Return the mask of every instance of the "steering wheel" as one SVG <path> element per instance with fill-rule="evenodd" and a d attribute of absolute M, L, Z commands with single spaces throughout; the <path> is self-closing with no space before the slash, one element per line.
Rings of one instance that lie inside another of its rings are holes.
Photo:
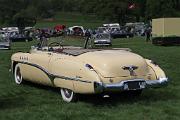
<path fill-rule="evenodd" d="M 62 52 L 64 48 L 63 47 L 60 43 L 56 42 L 53 42 L 49 44 L 48 47 L 48 51 Z M 59 46 L 59 48 L 55 49 L 54 50 L 53 46 Z"/>

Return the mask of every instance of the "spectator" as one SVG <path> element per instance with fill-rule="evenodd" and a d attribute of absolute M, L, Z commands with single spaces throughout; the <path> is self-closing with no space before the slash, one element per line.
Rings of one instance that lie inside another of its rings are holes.
<path fill-rule="evenodd" d="M 85 36 L 90 39 L 91 37 L 91 32 L 88 28 L 85 33 Z"/>
<path fill-rule="evenodd" d="M 45 32 L 45 30 L 41 30 L 40 37 L 40 43 L 41 47 L 40 45 L 41 49 L 43 46 L 47 46 L 47 40 L 46 36 L 47 36 Z"/>
<path fill-rule="evenodd" d="M 146 34 L 146 42 L 149 42 L 150 41 L 151 33 L 151 27 L 148 27 L 145 32 Z"/>

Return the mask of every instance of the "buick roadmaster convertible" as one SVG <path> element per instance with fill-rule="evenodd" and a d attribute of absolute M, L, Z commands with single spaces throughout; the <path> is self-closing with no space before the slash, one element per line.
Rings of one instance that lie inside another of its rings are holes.
<path fill-rule="evenodd" d="M 131 52 L 127 49 L 116 48 L 108 49 L 86 49 L 79 47 L 71 47 L 73 46 L 64 47 L 57 42 L 51 42 L 48 46 L 39 48 L 37 47 L 32 47 L 29 53 L 23 53 L 21 52 L 13 54 L 11 59 L 12 61 L 12 71 L 14 75 L 15 81 L 17 84 L 21 84 L 23 80 L 29 81 L 40 84 L 55 87 L 60 88 L 61 95 L 64 101 L 69 102 L 76 100 L 78 94 L 97 94 L 109 92 L 133 91 L 137 94 L 145 88 L 158 87 L 165 85 L 168 81 L 168 80 L 163 70 L 156 64 L 152 61 L 144 58 L 136 54 Z"/>

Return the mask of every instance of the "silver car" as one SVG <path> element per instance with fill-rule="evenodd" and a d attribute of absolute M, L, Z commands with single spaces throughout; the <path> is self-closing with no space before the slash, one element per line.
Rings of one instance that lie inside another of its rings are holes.
<path fill-rule="evenodd" d="M 95 35 L 94 38 L 94 45 L 99 46 L 111 46 L 112 44 L 112 42 L 111 37 L 109 33 L 99 33 Z"/>
<path fill-rule="evenodd" d="M 11 47 L 10 48 L 11 44 L 11 43 L 8 37 L 4 35 L 0 34 L 0 49 L 10 49 Z"/>

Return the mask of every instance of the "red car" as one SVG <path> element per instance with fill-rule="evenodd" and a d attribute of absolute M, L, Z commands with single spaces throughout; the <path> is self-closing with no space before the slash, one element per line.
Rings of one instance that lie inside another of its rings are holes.
<path fill-rule="evenodd" d="M 54 28 L 55 31 L 59 32 L 64 31 L 64 29 L 67 27 L 64 25 L 56 25 Z"/>

